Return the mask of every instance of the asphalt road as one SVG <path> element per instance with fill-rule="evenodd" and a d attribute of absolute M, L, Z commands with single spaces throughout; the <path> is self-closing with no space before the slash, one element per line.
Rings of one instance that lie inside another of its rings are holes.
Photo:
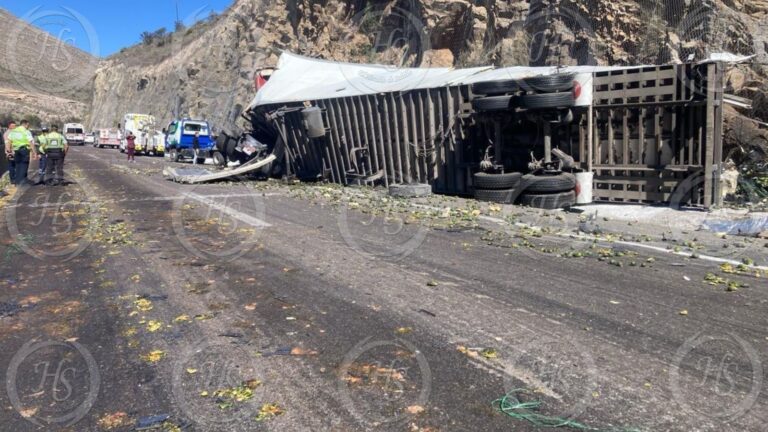
<path fill-rule="evenodd" d="M 707 255 L 718 248 L 702 237 L 701 257 L 685 258 L 663 249 L 639 226 L 627 226 L 626 231 L 644 232 L 645 244 L 616 240 L 620 233 L 587 240 L 574 238 L 574 216 L 481 205 L 468 200 L 438 197 L 417 203 L 388 199 L 382 191 L 258 181 L 192 186 L 169 183 L 160 175 L 166 160 L 141 156 L 131 165 L 115 150 L 74 148 L 67 160 L 69 186 L 23 188 L 3 204 L 0 287 L 0 364 L 6 386 L 0 393 L 2 430 L 130 431 L 146 416 L 167 415 L 159 430 L 232 431 L 257 430 L 296 431 L 531 431 L 540 430 L 528 421 L 501 414 L 493 402 L 513 390 L 522 401 L 540 401 L 539 414 L 572 422 L 561 429 L 570 431 L 578 423 L 601 430 L 683 431 L 763 431 L 768 417 L 764 370 L 768 352 L 767 273 L 754 268 L 723 267 Z M 727 259 L 765 262 L 765 245 L 752 243 Z M 541 226 L 543 230 L 512 224 L 523 221 Z M 684 238 L 689 233 L 668 231 L 663 235 Z"/>

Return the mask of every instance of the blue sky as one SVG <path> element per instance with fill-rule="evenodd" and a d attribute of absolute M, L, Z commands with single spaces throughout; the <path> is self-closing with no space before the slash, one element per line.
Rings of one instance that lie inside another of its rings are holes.
<path fill-rule="evenodd" d="M 165 27 L 169 30 L 173 29 L 176 18 L 176 0 L 133 0 L 129 1 L 111 0 L 0 0 L 0 7 L 66 41 L 94 55 L 105 57 L 118 51 L 122 48 L 139 42 L 141 33 Z M 211 11 L 222 12 L 231 4 L 233 0 L 178 0 L 180 19 L 189 25 L 200 19 L 208 17 Z"/>

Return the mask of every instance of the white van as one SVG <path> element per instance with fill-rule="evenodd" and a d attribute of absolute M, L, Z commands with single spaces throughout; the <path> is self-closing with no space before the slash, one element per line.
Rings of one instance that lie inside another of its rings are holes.
<path fill-rule="evenodd" d="M 74 123 L 66 123 L 64 127 L 63 133 L 69 145 L 84 145 L 85 141 L 85 136 L 84 127 L 82 124 Z"/>

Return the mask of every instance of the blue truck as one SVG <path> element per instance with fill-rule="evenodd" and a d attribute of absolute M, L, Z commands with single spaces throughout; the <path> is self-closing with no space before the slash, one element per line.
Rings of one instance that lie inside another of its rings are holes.
<path fill-rule="evenodd" d="M 204 120 L 182 119 L 173 121 L 164 129 L 165 141 L 165 156 L 173 161 L 178 162 L 184 159 L 194 159 L 193 140 L 196 133 L 199 133 L 199 149 L 198 158 L 200 162 L 204 162 L 206 158 L 215 158 L 213 154 L 217 153 L 215 141 L 211 135 L 211 129 L 208 122 Z"/>

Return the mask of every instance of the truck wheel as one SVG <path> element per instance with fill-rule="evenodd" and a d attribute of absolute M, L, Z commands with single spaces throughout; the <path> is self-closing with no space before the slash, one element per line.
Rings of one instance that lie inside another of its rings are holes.
<path fill-rule="evenodd" d="M 490 97 L 484 97 L 473 100 L 473 106 L 475 110 L 480 111 L 504 111 L 509 110 L 512 96 L 492 96 Z"/>
<path fill-rule="evenodd" d="M 574 87 L 575 74 L 569 73 L 564 74 L 560 74 L 536 76 L 523 79 L 523 87 L 527 90 L 531 90 L 543 93 L 564 92 L 572 90 Z"/>
<path fill-rule="evenodd" d="M 522 178 L 522 174 L 517 172 L 500 174 L 476 173 L 474 176 L 474 180 L 473 184 L 475 189 L 495 190 L 504 189 L 512 189 L 518 187 Z"/>
<path fill-rule="evenodd" d="M 575 204 L 576 200 L 576 195 L 574 191 L 566 192 L 552 194 L 524 194 L 521 198 L 521 204 L 527 206 L 535 208 L 551 210 L 569 207 Z"/>
<path fill-rule="evenodd" d="M 520 192 L 516 187 L 511 189 L 501 189 L 497 190 L 477 189 L 475 191 L 475 199 L 479 201 L 493 202 L 497 203 L 510 204 L 516 200 Z"/>
<path fill-rule="evenodd" d="M 566 173 L 562 173 L 555 175 L 543 175 L 537 176 L 528 174 L 522 177 L 521 186 L 526 194 L 542 194 L 566 192 L 575 190 L 576 184 L 576 179 L 572 174 Z"/>
<path fill-rule="evenodd" d="M 472 85 L 472 90 L 474 94 L 491 95 L 501 95 L 518 91 L 520 87 L 518 80 L 497 80 L 495 81 L 479 82 Z"/>
<path fill-rule="evenodd" d="M 213 160 L 215 165 L 219 166 L 223 166 L 227 163 L 224 157 L 220 152 L 217 151 L 213 153 Z"/>
<path fill-rule="evenodd" d="M 180 156 L 177 150 L 173 149 L 175 150 L 171 150 L 170 155 L 172 161 L 175 162 L 179 162 L 180 160 Z"/>
<path fill-rule="evenodd" d="M 512 106 L 534 110 L 539 109 L 566 108 L 574 106 L 575 102 L 574 95 L 570 92 L 565 92 L 561 93 L 555 93 L 533 94 L 522 95 L 514 98 L 512 102 Z"/>

